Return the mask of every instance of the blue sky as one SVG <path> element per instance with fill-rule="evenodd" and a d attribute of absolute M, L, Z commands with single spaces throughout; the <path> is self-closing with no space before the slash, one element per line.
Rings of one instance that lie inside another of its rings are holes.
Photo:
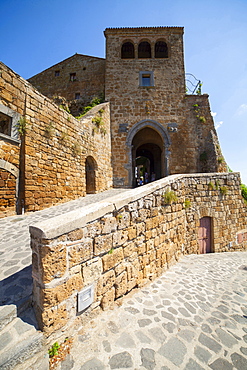
<path fill-rule="evenodd" d="M 105 57 L 105 42 L 103 30 L 108 27 L 172 26 L 184 26 L 185 30 L 184 39 L 185 61 L 186 72 L 193 74 L 203 82 L 202 92 L 209 94 L 211 106 L 222 150 L 228 164 L 232 170 L 241 172 L 242 182 L 247 184 L 247 29 L 247 0 L 112 0 L 7 0 L 0 0 L 0 13 L 1 17 L 0 28 L 1 39 L 0 60 L 24 78 L 28 78 L 76 53 L 101 57 Z"/>

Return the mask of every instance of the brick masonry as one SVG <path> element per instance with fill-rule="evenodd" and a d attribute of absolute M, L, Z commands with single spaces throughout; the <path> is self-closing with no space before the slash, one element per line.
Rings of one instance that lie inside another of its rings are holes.
<path fill-rule="evenodd" d="M 34 289 L 33 293 L 35 310 L 40 327 L 47 335 L 56 335 L 73 327 L 80 326 L 99 312 L 110 308 L 133 289 L 141 286 L 160 275 L 184 254 L 199 253 L 198 232 L 201 218 L 210 216 L 212 228 L 211 252 L 247 250 L 246 208 L 240 192 L 240 174 L 227 174 L 175 175 L 152 183 L 97 204 L 69 213 L 30 227 L 33 264 Z M 92 305 L 83 313 L 77 313 L 77 294 L 81 289 L 89 286 L 94 283 L 94 297 Z M 169 203 L 166 196 L 167 192 L 175 194 L 176 198 Z"/>

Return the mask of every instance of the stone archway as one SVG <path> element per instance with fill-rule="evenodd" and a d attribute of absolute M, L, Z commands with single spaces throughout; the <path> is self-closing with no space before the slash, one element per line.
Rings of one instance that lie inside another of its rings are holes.
<path fill-rule="evenodd" d="M 95 160 L 92 156 L 88 156 L 86 159 L 85 165 L 86 179 L 86 193 L 88 194 L 92 194 L 96 193 L 96 176 L 97 164 Z"/>
<path fill-rule="evenodd" d="M 129 162 L 127 167 L 129 171 L 129 186 L 136 186 L 138 183 L 137 179 L 140 174 L 138 167 L 138 162 L 139 158 L 143 158 L 142 162 L 145 163 L 145 158 L 149 161 L 149 165 L 143 165 L 143 171 L 148 171 L 148 181 L 151 181 L 152 176 L 155 176 L 155 180 L 169 175 L 169 150 L 170 142 L 168 134 L 165 128 L 157 122 L 149 120 L 146 120 L 138 123 L 132 127 L 128 135 L 126 143 L 129 151 Z"/>

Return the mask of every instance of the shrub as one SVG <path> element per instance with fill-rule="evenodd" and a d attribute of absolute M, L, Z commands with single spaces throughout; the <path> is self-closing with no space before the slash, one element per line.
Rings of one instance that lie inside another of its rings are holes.
<path fill-rule="evenodd" d="M 209 190 L 214 190 L 214 184 L 210 181 L 208 185 Z"/>
<path fill-rule="evenodd" d="M 174 191 L 168 191 L 168 190 L 163 194 L 163 198 L 164 204 L 171 204 L 177 202 L 178 199 Z"/>
<path fill-rule="evenodd" d="M 200 122 L 205 123 L 206 123 L 206 118 L 204 116 L 200 116 L 199 118 Z"/>
<path fill-rule="evenodd" d="M 191 207 L 191 201 L 189 199 L 185 199 L 184 204 L 184 208 L 187 209 Z"/>
<path fill-rule="evenodd" d="M 243 184 L 241 184 L 241 193 L 246 203 L 247 203 L 247 186 Z"/>
<path fill-rule="evenodd" d="M 228 191 L 227 187 L 226 186 L 222 186 L 221 185 L 220 190 L 221 195 L 226 195 Z"/>
<path fill-rule="evenodd" d="M 16 125 L 17 130 L 20 136 L 22 136 L 26 133 L 28 128 L 28 124 L 25 117 L 20 117 L 20 118 Z"/>

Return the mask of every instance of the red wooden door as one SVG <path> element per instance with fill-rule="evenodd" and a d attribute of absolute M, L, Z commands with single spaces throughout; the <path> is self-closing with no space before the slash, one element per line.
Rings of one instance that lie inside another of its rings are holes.
<path fill-rule="evenodd" d="M 204 217 L 200 219 L 200 225 L 198 234 L 199 238 L 199 252 L 200 254 L 209 253 L 211 252 L 211 218 L 209 217 Z"/>

